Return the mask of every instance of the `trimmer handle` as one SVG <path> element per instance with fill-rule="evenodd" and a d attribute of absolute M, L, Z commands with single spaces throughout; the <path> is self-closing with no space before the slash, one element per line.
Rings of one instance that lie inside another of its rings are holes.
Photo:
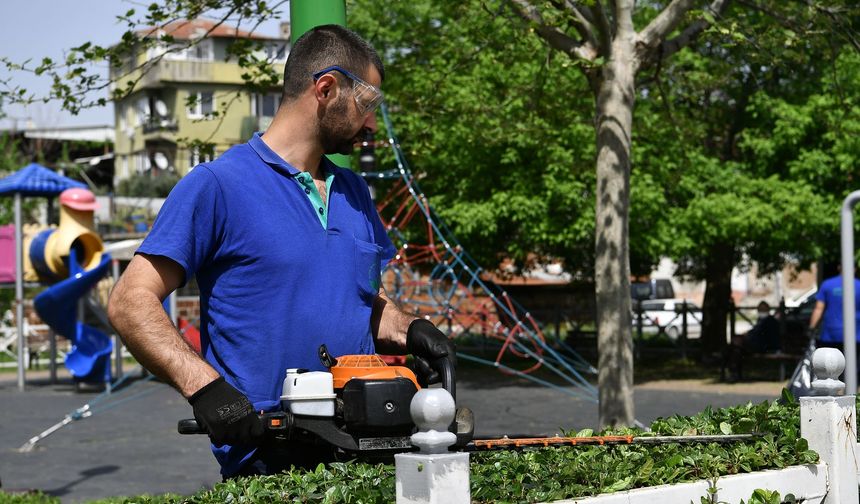
<path fill-rule="evenodd" d="M 456 389 L 455 370 L 453 365 L 447 357 L 444 357 L 434 360 L 431 365 L 440 375 L 443 387 L 447 390 L 456 401 Z"/>
<path fill-rule="evenodd" d="M 183 419 L 178 421 L 177 429 L 179 434 L 188 435 L 203 434 L 207 434 L 206 430 L 199 426 L 196 420 L 192 418 L 190 419 Z"/>
<path fill-rule="evenodd" d="M 291 414 L 281 411 L 276 411 L 259 414 L 259 417 L 264 424 L 266 432 L 272 432 L 276 433 L 290 428 L 294 422 Z M 208 431 L 199 425 L 195 418 L 183 419 L 178 421 L 177 428 L 179 434 L 187 435 L 208 434 Z"/>

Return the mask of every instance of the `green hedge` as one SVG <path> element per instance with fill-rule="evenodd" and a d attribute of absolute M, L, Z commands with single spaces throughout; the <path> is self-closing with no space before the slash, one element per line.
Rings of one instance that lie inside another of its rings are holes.
<path fill-rule="evenodd" d="M 818 462 L 818 457 L 800 436 L 799 405 L 789 394 L 783 393 L 783 400 L 713 410 L 709 408 L 694 417 L 677 416 L 655 420 L 648 434 L 636 429 L 606 431 L 599 434 L 672 435 L 764 433 L 762 437 L 749 443 L 645 446 L 641 445 L 583 446 L 572 448 L 551 448 L 475 453 L 471 455 L 471 489 L 473 502 L 485 503 L 550 501 L 656 485 L 715 478 L 720 476 Z M 98 504 L 227 503 L 308 502 L 339 503 L 389 503 L 395 500 L 394 466 L 350 462 L 317 467 L 314 471 L 293 471 L 275 476 L 245 478 L 221 484 L 191 496 L 162 495 L 100 500 Z M 0 494 L 0 502 L 23 504 L 50 502 L 26 497 L 15 497 L 5 501 Z M 587 429 L 570 435 L 588 436 L 594 433 Z"/>

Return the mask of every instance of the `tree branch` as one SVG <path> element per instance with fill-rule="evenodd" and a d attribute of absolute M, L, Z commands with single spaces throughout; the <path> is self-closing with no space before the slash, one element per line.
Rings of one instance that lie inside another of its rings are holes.
<path fill-rule="evenodd" d="M 615 0 L 615 12 L 614 27 L 616 36 L 620 34 L 628 35 L 629 34 L 635 35 L 635 30 L 633 24 L 633 12 L 635 5 L 635 0 Z"/>
<path fill-rule="evenodd" d="M 694 4 L 694 0 L 672 0 L 670 4 L 663 9 L 640 33 L 638 37 L 637 44 L 649 48 L 657 47 L 680 23 L 686 14 Z"/>
<path fill-rule="evenodd" d="M 596 36 L 597 31 L 592 22 L 585 18 L 582 12 L 569 0 L 550 0 L 553 5 L 558 9 L 562 11 L 567 12 L 573 16 L 574 20 L 574 26 L 577 31 L 583 40 L 587 41 L 597 48 L 598 44 Z"/>
<path fill-rule="evenodd" d="M 596 20 L 599 30 L 602 53 L 608 56 L 611 52 L 611 42 L 615 32 L 606 14 L 605 8 L 600 0 L 596 0 L 589 8 L 593 16 Z"/>
<path fill-rule="evenodd" d="M 668 40 L 664 40 L 678 25 L 683 17 L 690 8 L 691 0 L 673 0 L 671 4 L 640 33 L 637 42 L 637 61 L 640 68 L 656 60 L 661 60 L 669 57 L 688 45 L 706 29 L 712 24 L 705 19 L 700 19 L 692 23 L 676 36 Z M 730 0 L 714 0 L 704 9 L 715 18 L 721 16 L 727 7 Z M 657 24 L 658 20 L 675 4 L 675 19 L 665 19 Z M 679 10 L 685 6 L 679 4 L 687 4 L 684 11 Z"/>
<path fill-rule="evenodd" d="M 547 24 L 536 8 L 527 0 L 506 0 L 512 7 L 516 14 L 529 23 L 533 25 L 538 35 L 549 43 L 550 46 L 568 55 L 573 58 L 578 58 L 588 61 L 592 61 L 596 58 L 597 54 L 596 48 L 586 41 L 576 40 L 556 27 Z"/>

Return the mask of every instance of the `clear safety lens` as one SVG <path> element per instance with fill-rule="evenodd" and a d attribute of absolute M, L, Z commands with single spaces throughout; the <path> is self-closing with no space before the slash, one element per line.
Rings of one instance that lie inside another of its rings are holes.
<path fill-rule="evenodd" d="M 383 95 L 377 88 L 357 79 L 353 79 L 353 89 L 356 102 L 362 111 L 365 114 L 374 110 L 381 104 L 384 99 Z"/>

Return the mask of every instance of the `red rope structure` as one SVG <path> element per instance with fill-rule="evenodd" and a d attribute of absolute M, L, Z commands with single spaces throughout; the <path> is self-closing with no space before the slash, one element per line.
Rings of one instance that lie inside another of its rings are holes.
<path fill-rule="evenodd" d="M 387 145 L 394 153 L 398 169 L 383 173 L 364 174 L 369 182 L 381 179 L 398 179 L 385 194 L 377 198 L 377 207 L 392 241 L 398 249 L 396 256 L 382 272 L 382 283 L 387 295 L 404 309 L 434 322 L 455 338 L 464 335 L 476 335 L 496 343 L 498 350 L 493 361 L 459 352 L 457 356 L 491 365 L 508 374 L 514 374 L 597 402 L 597 392 L 593 385 L 583 377 L 582 373 L 596 374 L 595 369 L 573 350 L 559 342 L 549 345 L 540 325 L 532 315 L 501 289 L 485 280 L 482 269 L 460 244 L 433 210 L 426 196 L 420 189 L 394 136 L 387 110 L 383 107 L 383 117 L 390 136 Z M 541 366 L 563 378 L 571 386 L 560 386 L 530 375 Z"/>

